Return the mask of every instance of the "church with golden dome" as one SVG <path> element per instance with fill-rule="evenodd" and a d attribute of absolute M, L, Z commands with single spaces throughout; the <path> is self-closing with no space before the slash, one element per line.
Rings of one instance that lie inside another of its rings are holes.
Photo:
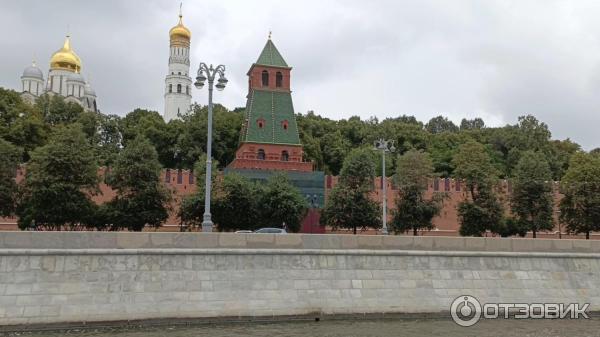
<path fill-rule="evenodd" d="M 176 119 L 190 111 L 192 98 L 191 93 L 192 79 L 189 74 L 190 66 L 190 54 L 191 32 L 183 23 L 183 17 L 180 9 L 178 24 L 169 30 L 170 47 L 170 52 L 168 66 L 168 72 L 165 81 L 164 96 L 165 102 L 164 117 L 165 121 Z"/>
<path fill-rule="evenodd" d="M 21 95 L 24 100 L 33 104 L 38 97 L 45 94 L 52 95 L 59 95 L 65 98 L 65 101 L 75 103 L 80 105 L 87 111 L 98 112 L 97 99 L 95 92 L 90 85 L 81 74 L 82 66 L 81 60 L 71 46 L 70 36 L 66 36 L 63 46 L 53 54 L 50 60 L 50 67 L 47 80 L 45 80 L 43 72 L 34 61 L 31 66 L 27 67 L 24 71 L 21 77 L 22 87 L 22 91 Z"/>

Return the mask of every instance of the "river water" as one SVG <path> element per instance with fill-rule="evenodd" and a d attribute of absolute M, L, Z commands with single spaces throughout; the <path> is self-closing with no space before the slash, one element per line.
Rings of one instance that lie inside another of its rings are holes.
<path fill-rule="evenodd" d="M 31 332 L 11 334 L 9 336 L 46 337 L 62 336 L 85 337 L 192 337 L 265 337 L 393 337 L 432 336 L 454 337 L 479 336 L 496 336 L 563 337 L 600 336 L 600 318 L 585 320 L 484 320 L 471 327 L 466 328 L 458 326 L 454 322 L 444 319 L 398 319 L 376 320 L 326 320 L 318 322 L 310 321 L 293 322 L 208 324 L 192 326 L 169 326 L 61 331 Z"/>

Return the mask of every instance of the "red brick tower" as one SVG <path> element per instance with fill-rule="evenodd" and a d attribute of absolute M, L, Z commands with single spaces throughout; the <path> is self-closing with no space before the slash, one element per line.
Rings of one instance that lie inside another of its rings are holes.
<path fill-rule="evenodd" d="M 313 163 L 303 161 L 303 149 L 299 137 L 292 100 L 290 86 L 290 74 L 291 70 L 269 37 L 269 39 L 258 59 L 250 68 L 247 74 L 249 78 L 249 85 L 244 123 L 241 130 L 240 143 L 235 158 L 228 167 L 234 169 L 246 169 L 279 170 L 307 172 L 313 171 Z"/>

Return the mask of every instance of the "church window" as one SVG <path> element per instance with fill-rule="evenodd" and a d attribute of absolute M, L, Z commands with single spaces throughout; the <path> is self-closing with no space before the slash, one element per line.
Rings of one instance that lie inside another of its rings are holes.
<path fill-rule="evenodd" d="M 282 73 L 278 71 L 276 74 L 276 87 L 278 87 L 278 88 L 282 87 L 283 77 Z"/>
<path fill-rule="evenodd" d="M 267 70 L 263 70 L 262 73 L 262 86 L 269 86 L 269 74 Z"/>
<path fill-rule="evenodd" d="M 282 121 L 282 127 L 285 131 L 286 129 L 287 131 L 289 124 L 287 120 L 283 120 L 285 121 Z"/>
<path fill-rule="evenodd" d="M 177 84 L 177 93 L 181 93 L 182 92 L 182 88 L 181 84 Z"/>
<path fill-rule="evenodd" d="M 259 128 L 263 128 L 265 125 L 265 120 L 261 118 L 257 120 L 257 124 Z"/>
<path fill-rule="evenodd" d="M 181 72 L 178 72 L 178 75 L 181 75 Z"/>
<path fill-rule="evenodd" d="M 169 84 L 169 93 L 172 93 L 172 84 Z"/>
<path fill-rule="evenodd" d="M 284 151 L 286 150 L 282 151 L 281 160 L 284 161 L 289 161 L 289 155 L 288 151 Z"/>
<path fill-rule="evenodd" d="M 188 86 L 186 86 L 186 94 L 189 95 L 190 93 L 190 87 Z"/>
<path fill-rule="evenodd" d="M 93 102 L 94 110 L 94 112 L 98 112 L 97 108 L 97 104 L 95 99 Z"/>
<path fill-rule="evenodd" d="M 257 156 L 258 160 L 265 160 L 265 153 L 264 149 L 259 149 L 258 152 Z"/>

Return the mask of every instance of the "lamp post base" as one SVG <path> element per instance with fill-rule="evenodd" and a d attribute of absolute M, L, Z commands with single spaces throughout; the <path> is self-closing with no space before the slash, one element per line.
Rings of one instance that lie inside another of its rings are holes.
<path fill-rule="evenodd" d="M 205 219 L 202 223 L 202 232 L 212 232 L 213 230 L 213 222 L 209 219 Z"/>
<path fill-rule="evenodd" d="M 389 233 L 387 227 L 383 227 L 381 231 L 381 234 L 384 235 L 389 235 Z"/>

